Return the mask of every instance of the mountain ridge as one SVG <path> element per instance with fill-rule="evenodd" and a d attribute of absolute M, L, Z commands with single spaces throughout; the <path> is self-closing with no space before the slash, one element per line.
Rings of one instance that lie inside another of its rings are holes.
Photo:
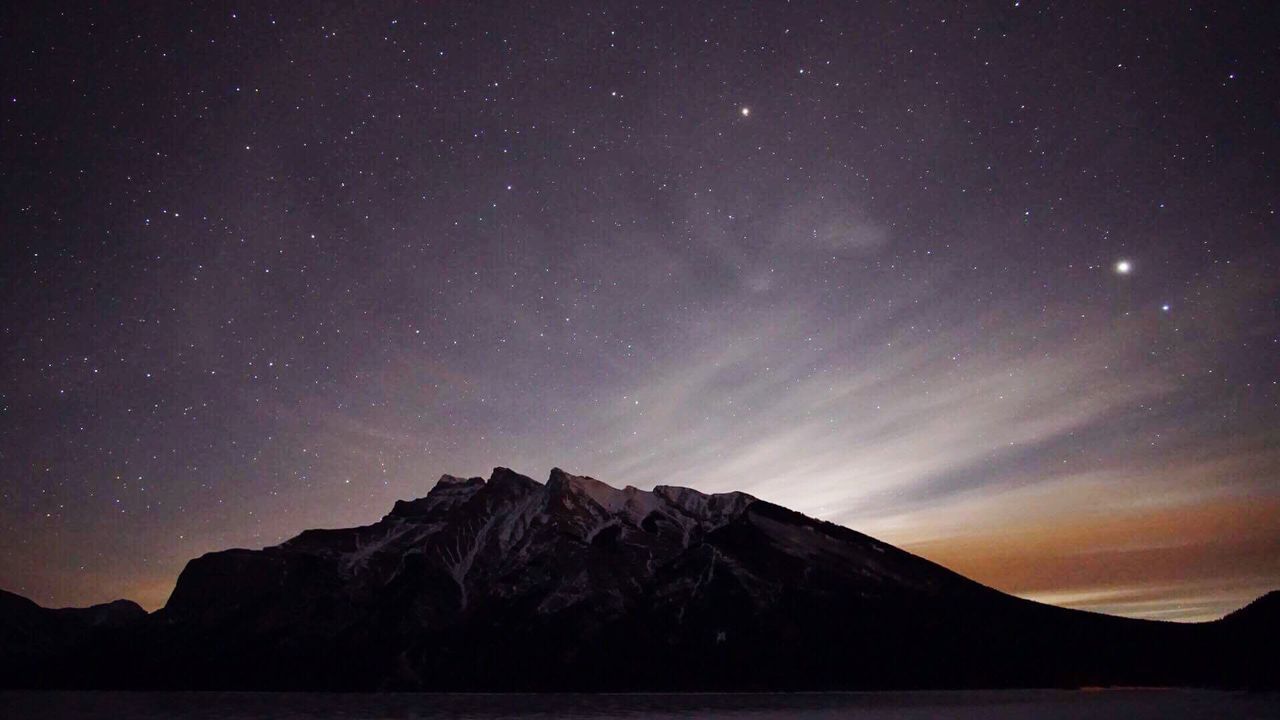
<path fill-rule="evenodd" d="M 1276 593 L 1215 623 L 1184 625 L 1121 618 L 1047 606 L 1010 596 L 864 534 L 738 492 L 711 494 L 664 484 L 646 492 L 552 469 L 545 484 L 501 466 L 486 479 L 444 475 L 423 498 L 399 501 L 372 525 L 306 531 L 271 547 L 210 552 L 188 562 L 163 609 L 69 645 L 84 657 L 48 653 L 22 668 L 11 653 L 0 653 L 0 668 L 16 668 L 15 685 L 243 689 L 582 690 L 761 690 L 1196 684 L 1235 687 L 1275 687 L 1275 668 L 1249 660 L 1276 638 Z"/>

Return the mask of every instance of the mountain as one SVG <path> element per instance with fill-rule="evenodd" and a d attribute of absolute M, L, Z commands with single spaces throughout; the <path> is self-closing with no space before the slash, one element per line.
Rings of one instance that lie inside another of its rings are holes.
<path fill-rule="evenodd" d="M 131 601 L 119 600 L 86 608 L 70 608 L 52 609 L 42 607 L 28 599 L 0 589 L 0 678 L 10 678 L 10 683 L 0 680 L 0 684 L 25 684 L 16 681 L 29 676 L 31 669 L 61 663 L 70 656 L 88 657 L 114 637 L 140 627 L 147 617 L 147 612 Z"/>
<path fill-rule="evenodd" d="M 165 607 L 118 633 L 95 637 L 91 652 L 40 655 L 13 685 L 251 689 L 574 690 L 757 690 L 1132 685 L 1277 686 L 1277 593 L 1214 623 L 1177 624 L 1119 618 L 1042 605 L 1000 593 L 871 537 L 738 493 L 707 495 L 687 488 L 621 489 L 555 469 L 545 485 L 503 467 L 487 479 L 443 476 L 425 498 L 398 503 L 374 525 L 340 530 L 309 530 L 275 547 L 209 553 L 188 563 Z"/>

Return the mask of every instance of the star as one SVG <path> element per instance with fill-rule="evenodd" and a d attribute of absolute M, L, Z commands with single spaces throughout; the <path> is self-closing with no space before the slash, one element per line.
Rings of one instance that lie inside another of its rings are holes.
<path fill-rule="evenodd" d="M 218 549 L 208 536 L 175 550 L 160 542 L 214 521 L 236 538 L 292 536 L 311 524 L 352 525 L 384 513 L 384 499 L 425 495 L 424 478 L 502 463 L 531 472 L 565 463 L 608 481 L 647 485 L 673 472 L 719 492 L 759 487 L 784 506 L 831 509 L 858 530 L 878 531 L 907 504 L 899 489 L 937 482 L 912 528 L 968 513 L 966 468 L 984 465 L 972 487 L 999 522 L 1004 481 L 1054 480 L 1051 464 L 1087 462 L 1117 477 L 1116 522 L 1148 523 L 1123 506 L 1163 487 L 1155 459 L 1280 464 L 1280 448 L 1239 442 L 1280 424 L 1280 404 L 1265 401 L 1228 415 L 1200 380 L 1225 365 L 1241 387 L 1280 383 L 1256 348 L 1280 332 L 1264 278 L 1280 277 L 1280 250 L 1259 242 L 1280 212 L 1260 118 L 1275 108 L 1248 85 L 1276 64 L 1265 28 L 1233 34 L 1229 58 L 1217 50 L 1218 31 L 1172 3 L 1150 3 L 1119 27 L 1106 7 L 1072 3 L 1051 26 L 1019 19 L 1020 41 L 1059 56 L 1088 45 L 1114 49 L 1110 63 L 1061 63 L 1049 84 L 1006 66 L 1009 37 L 900 8 L 848 9 L 856 34 L 828 16 L 839 3 L 741 3 L 731 24 L 718 4 L 675 3 L 653 27 L 632 12 L 587 23 L 566 3 L 546 3 L 535 23 L 465 4 L 444 23 L 413 3 L 369 23 L 356 6 L 274 17 L 264 8 L 198 28 L 201 62 L 183 71 L 187 87 L 161 112 L 136 112 L 126 153 L 108 116 L 123 106 L 146 109 L 169 79 L 174 52 L 116 53 L 142 37 L 186 36 L 196 16 L 172 3 L 120 25 L 94 9 L 74 24 L 39 2 L 4 39 L 18 57 L 41 58 L 50 32 L 86 51 L 61 63 L 29 63 L 9 93 L 5 130 L 22 148 L 6 157 L 25 181 L 4 186 L 21 283 L 0 282 L 0 337 L 17 350 L 0 356 L 0 546 L 31 549 L 21 561 L 0 555 L 0 583 L 58 605 L 114 600 L 112 587 L 159 607 L 190 552 Z M 1107 604 L 1137 614 L 1227 613 L 1215 591 L 1189 609 L 1153 575 L 1128 578 L 1119 566 L 1098 583 L 1134 583 L 1158 601 Z M 1133 133 L 1131 152 L 1098 156 L 1133 119 L 1134 99 L 1181 114 L 1168 133 Z M 1133 62 L 1149 32 L 1208 81 L 1169 87 L 1162 63 Z M 1207 462 L 1185 475 L 1189 488 L 1231 487 L 1242 501 L 1261 487 Z M 58 127 L 78 138 L 73 162 L 40 124 L 65 92 L 81 109 Z M 182 138 L 194 157 L 221 153 L 217 172 L 174 172 L 161 138 Z M 106 530 L 99 517 L 156 495 L 169 506 L 144 523 Z M 1280 541 L 1279 505 L 1250 509 L 1250 548 Z M 148 468 L 147 494 L 123 497 L 104 467 Z M 45 514 L 85 532 L 83 554 L 42 529 Z M 1245 552 L 1230 575 L 1253 588 L 1268 564 Z M 1044 508 L 1070 524 L 1086 482 Z M 1245 547 L 1204 534 L 1197 549 L 1230 558 Z M 990 567 L 966 541 L 939 558 Z M 467 46 L 502 50 L 480 78 Z M 1063 88 L 1092 87 L 1102 78 L 1110 91 L 1063 103 Z M 978 578 L 1024 592 L 1013 568 Z M 99 203 L 61 203 L 68 182 Z M 74 582 L 49 569 L 82 563 L 86 577 Z M 271 46 L 247 68 L 240 44 Z M 747 458 L 770 479 L 728 472 Z M 1231 162 L 1214 162 L 1220 138 L 1231 138 Z M 300 398 L 321 412 L 274 412 Z M 546 407 L 552 423 L 529 420 L 527 407 Z M 111 92 L 79 92 L 87 74 Z M 987 383 L 1035 392 L 971 392 Z M 783 481 L 797 462 L 814 471 Z M 617 61 L 588 62 L 597 48 Z M 1160 412 L 1128 413 L 1133 402 Z"/>

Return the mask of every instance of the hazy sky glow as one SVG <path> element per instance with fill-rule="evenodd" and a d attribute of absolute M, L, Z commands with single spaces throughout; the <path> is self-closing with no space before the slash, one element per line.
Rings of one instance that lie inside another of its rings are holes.
<path fill-rule="evenodd" d="M 56 606 L 128 597 L 159 607 L 187 559 L 217 548 L 273 544 L 306 528 L 372 523 L 398 498 L 421 497 L 441 473 L 480 475 L 501 464 L 542 479 L 553 465 L 620 485 L 739 490 L 872 534 L 1004 590 L 1053 603 L 1145 617 L 1211 619 L 1280 584 L 1280 286 L 1274 36 L 1245 11 L 1218 7 L 1087 8 L 1003 3 L 956 9 L 830 5 L 455 5 L 323 11 L 256 1 L 240 7 L 4 11 L 0 216 L 8 238 L 0 280 L 0 586 Z"/>

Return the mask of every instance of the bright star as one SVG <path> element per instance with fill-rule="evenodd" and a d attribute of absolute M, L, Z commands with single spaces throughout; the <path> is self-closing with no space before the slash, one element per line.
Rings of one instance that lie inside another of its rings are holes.
<path fill-rule="evenodd" d="M 740 112 L 743 117 L 748 117 L 750 114 L 750 108 L 745 106 L 741 108 Z"/>
<path fill-rule="evenodd" d="M 1120 260 L 1115 265 L 1115 270 L 1118 274 L 1125 275 L 1129 274 L 1132 269 L 1132 265 L 1130 261 L 1126 260 Z"/>

